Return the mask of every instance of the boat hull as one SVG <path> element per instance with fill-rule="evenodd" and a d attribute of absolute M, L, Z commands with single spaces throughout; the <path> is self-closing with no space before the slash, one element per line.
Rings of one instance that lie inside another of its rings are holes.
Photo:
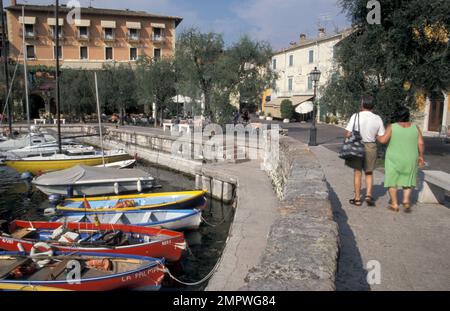
<path fill-rule="evenodd" d="M 186 246 L 183 233 L 161 229 L 148 228 L 136 226 L 118 225 L 113 226 L 105 224 L 96 225 L 89 223 L 70 223 L 64 224 L 67 229 L 74 230 L 108 231 L 111 230 L 138 235 L 155 236 L 155 240 L 136 244 L 117 246 L 104 246 L 82 245 L 74 243 L 63 244 L 55 241 L 54 242 L 46 240 L 15 238 L 13 236 L 5 235 L 0 235 L 0 249 L 8 251 L 19 251 L 21 247 L 26 253 L 30 252 L 34 244 L 38 242 L 43 241 L 52 247 L 52 249 L 63 252 L 92 253 L 90 252 L 130 255 L 136 255 L 157 258 L 164 258 L 171 262 L 175 262 L 180 259 Z M 10 226 L 10 232 L 23 228 L 33 228 L 37 230 L 54 230 L 63 225 L 62 223 L 44 222 L 13 221 Z"/>
<path fill-rule="evenodd" d="M 102 156 L 97 156 L 92 158 L 67 159 L 61 160 L 62 159 L 52 160 L 44 160 L 46 161 L 25 159 L 21 160 L 6 160 L 5 164 L 20 173 L 29 172 L 35 175 L 46 172 L 56 171 L 66 169 L 77 165 L 81 165 L 94 166 L 99 165 L 103 163 Z M 131 158 L 128 154 L 121 154 L 119 155 L 104 156 L 105 163 L 109 163 L 121 161 Z"/>
<path fill-rule="evenodd" d="M 51 222 L 83 222 L 94 223 L 97 218 L 101 224 L 120 224 L 125 223 L 131 225 L 147 227 L 154 227 L 177 231 L 197 230 L 201 224 L 202 218 L 202 214 L 200 210 L 194 209 L 192 210 L 164 210 L 134 211 L 122 213 L 82 214 L 84 213 L 71 213 L 61 216 L 53 218 Z M 157 215 L 155 220 L 150 220 L 152 213 L 163 216 L 159 218 Z M 144 219 L 147 212 L 149 215 L 148 220 Z M 168 213 L 168 215 L 164 215 L 163 213 Z"/>
<path fill-rule="evenodd" d="M 105 258 L 124 259 L 130 259 L 142 261 L 144 263 L 139 267 L 128 271 L 93 277 L 82 278 L 75 282 L 66 279 L 62 280 L 8 280 L 0 279 L 0 287 L 4 287 L 12 285 L 21 285 L 25 287 L 48 287 L 56 289 L 79 291 L 105 291 L 123 289 L 132 289 L 159 290 L 164 276 L 164 260 L 155 259 L 148 257 L 126 255 L 100 254 L 91 253 L 87 254 L 78 254 L 60 253 L 56 255 L 69 256 L 79 255 L 85 258 L 100 259 Z M 2 252 L 1 255 L 12 256 L 19 256 L 21 253 Z"/>
<path fill-rule="evenodd" d="M 73 190 L 73 196 L 96 196 L 108 194 L 115 193 L 115 189 L 114 182 L 108 183 L 87 183 L 80 185 L 75 184 L 71 186 Z M 35 185 L 39 190 L 48 195 L 54 194 L 67 195 L 68 193 L 68 186 L 62 185 L 51 186 L 43 185 Z M 130 192 L 138 192 L 138 187 L 136 181 L 123 181 L 125 182 L 118 181 L 118 189 L 119 193 Z M 149 180 L 141 180 L 141 190 L 147 190 L 153 188 L 154 182 L 154 179 Z"/>
<path fill-rule="evenodd" d="M 206 205 L 205 191 L 184 191 L 182 192 L 173 192 L 130 195 L 103 197 L 98 197 L 86 198 L 86 199 L 91 207 L 90 209 L 85 209 L 84 204 L 84 199 L 67 199 L 56 207 L 57 211 L 63 213 L 81 212 L 86 213 L 124 212 L 125 211 L 136 211 L 150 209 L 189 209 L 191 208 L 204 209 Z M 107 206 L 114 206 L 116 202 L 130 200 L 138 203 L 138 206 L 132 207 L 116 208 L 112 207 L 110 208 Z M 178 196 L 181 198 L 172 202 L 169 201 L 172 196 Z"/>

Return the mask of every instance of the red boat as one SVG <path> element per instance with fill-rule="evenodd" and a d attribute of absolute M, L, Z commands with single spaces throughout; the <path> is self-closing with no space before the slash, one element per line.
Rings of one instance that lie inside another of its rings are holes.
<path fill-rule="evenodd" d="M 42 247 L 34 247 L 36 243 L 43 242 L 56 251 L 81 253 L 88 252 L 118 254 L 126 254 L 159 258 L 164 258 L 168 261 L 178 261 L 186 247 L 183 233 L 163 229 L 115 224 L 72 223 L 33 222 L 16 220 L 10 224 L 8 232 L 0 232 L 0 249 L 30 253 L 34 249 L 39 252 Z"/>
<path fill-rule="evenodd" d="M 123 289 L 152 290 L 159 290 L 165 273 L 164 259 L 156 259 L 148 257 L 116 254 L 92 253 L 75 253 L 57 252 L 49 256 L 41 257 L 23 256 L 23 253 L 15 252 L 0 252 L 0 288 L 13 289 L 28 289 L 53 290 L 58 289 L 80 291 L 103 291 Z"/>

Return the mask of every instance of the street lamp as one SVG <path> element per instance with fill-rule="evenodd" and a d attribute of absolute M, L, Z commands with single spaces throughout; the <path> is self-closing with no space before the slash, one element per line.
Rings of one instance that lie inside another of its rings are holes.
<path fill-rule="evenodd" d="M 317 138 L 316 117 L 316 100 L 317 86 L 319 79 L 320 81 L 321 72 L 315 67 L 313 71 L 310 74 L 311 79 L 314 84 L 314 88 L 313 107 L 313 116 L 312 125 L 310 129 L 310 135 L 309 146 L 317 146 Z"/>

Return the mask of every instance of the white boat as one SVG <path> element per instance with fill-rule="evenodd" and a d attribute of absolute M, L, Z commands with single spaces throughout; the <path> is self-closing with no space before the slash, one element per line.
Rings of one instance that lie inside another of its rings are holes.
<path fill-rule="evenodd" d="M 28 146 L 18 149 L 10 150 L 2 153 L 2 156 L 6 159 L 17 159 L 38 156 L 48 156 L 53 155 L 59 152 L 58 142 L 49 142 Z M 62 144 L 62 152 L 76 153 L 80 154 L 88 152 L 91 152 L 95 149 L 91 146 L 85 146 L 77 144 Z"/>
<path fill-rule="evenodd" d="M 105 165 L 101 164 L 96 166 L 96 167 L 100 167 L 115 168 L 122 169 L 134 167 L 135 163 L 136 165 L 136 161 L 135 159 L 131 159 L 131 160 L 120 161 L 111 163 L 106 163 Z"/>
<path fill-rule="evenodd" d="M 6 151 L 23 148 L 29 146 L 37 145 L 50 142 L 56 142 L 55 138 L 51 135 L 39 133 L 31 133 L 14 139 L 10 139 L 0 142 L 0 151 Z"/>
<path fill-rule="evenodd" d="M 34 178 L 32 182 L 38 189 L 48 195 L 55 194 L 66 195 L 70 197 L 77 196 L 99 196 L 109 194 L 117 194 L 131 192 L 141 192 L 153 188 L 155 182 L 153 177 L 146 172 L 138 169 L 134 169 L 120 170 L 116 168 L 94 167 L 83 165 L 78 165 L 71 168 L 59 171 L 48 173 Z"/>
<path fill-rule="evenodd" d="M 196 209 L 188 209 L 186 210 L 148 210 L 124 212 L 120 212 L 102 213 L 98 215 L 94 214 L 72 213 L 56 217 L 51 220 L 52 222 L 73 223 L 81 222 L 94 223 L 98 222 L 102 224 L 117 224 L 134 225 L 148 227 L 159 227 L 171 230 L 195 230 L 199 228 L 202 220 L 202 214 L 200 210 Z"/>

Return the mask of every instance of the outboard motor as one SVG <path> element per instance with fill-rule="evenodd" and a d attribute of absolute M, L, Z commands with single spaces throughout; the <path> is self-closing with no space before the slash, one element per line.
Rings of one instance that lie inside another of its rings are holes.
<path fill-rule="evenodd" d="M 21 174 L 20 178 L 23 180 L 29 181 L 33 179 L 33 175 L 29 172 L 25 172 Z"/>
<path fill-rule="evenodd" d="M 48 198 L 50 203 L 53 205 L 57 205 L 63 201 L 64 199 L 64 197 L 62 195 L 58 194 L 50 194 Z"/>

